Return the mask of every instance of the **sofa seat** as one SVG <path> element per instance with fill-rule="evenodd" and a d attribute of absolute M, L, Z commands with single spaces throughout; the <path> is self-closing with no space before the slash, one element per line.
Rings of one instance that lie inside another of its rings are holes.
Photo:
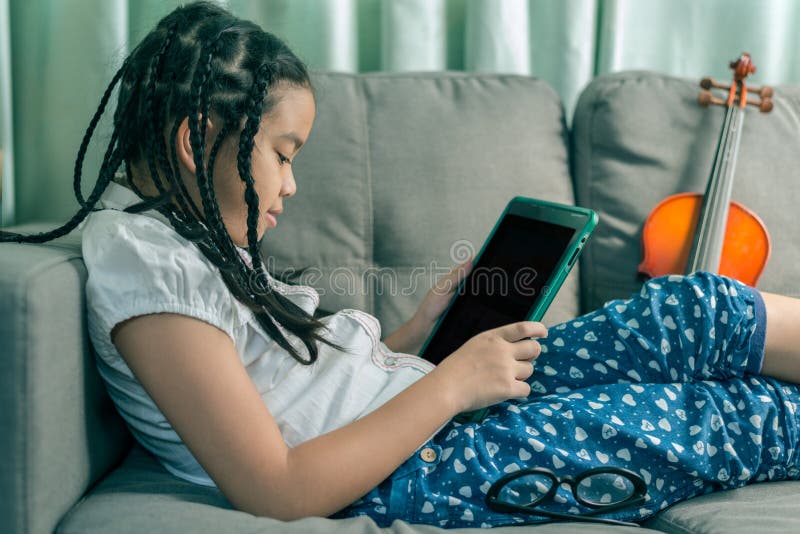
<path fill-rule="evenodd" d="M 391 532 L 398 534 L 460 532 L 478 532 L 483 529 L 456 529 L 446 530 L 426 525 L 413 525 L 397 520 L 387 529 L 379 528 L 372 519 L 365 517 L 332 520 L 320 517 L 313 517 L 287 522 L 252 515 L 235 510 L 219 490 L 189 483 L 172 475 L 164 469 L 152 455 L 135 442 L 122 464 L 103 480 L 84 498 L 78 503 L 59 525 L 58 532 L 64 534 L 171 532 L 189 531 L 194 534 L 241 533 L 287 534 L 308 533 L 343 534 Z M 533 526 L 527 525 L 495 528 L 490 531 L 505 534 L 522 534 L 529 531 L 539 534 L 577 533 L 582 534 L 602 534 L 614 532 L 658 532 L 647 529 L 598 525 L 583 523 L 562 523 Z"/>

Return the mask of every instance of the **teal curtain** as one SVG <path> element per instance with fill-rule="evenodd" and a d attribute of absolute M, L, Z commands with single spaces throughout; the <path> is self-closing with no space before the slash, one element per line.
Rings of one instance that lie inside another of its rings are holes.
<path fill-rule="evenodd" d="M 631 69 L 654 70 L 697 79 L 709 75 L 726 81 L 731 76 L 726 64 L 744 51 L 750 52 L 758 69 L 751 82 L 771 84 L 800 82 L 800 2 L 789 0 L 217 0 L 239 16 L 251 19 L 286 40 L 310 68 L 351 72 L 456 70 L 531 75 L 545 79 L 561 97 L 569 117 L 580 92 L 596 74 Z M 0 0 L 0 148 L 3 152 L 0 223 L 4 225 L 38 220 L 63 221 L 77 210 L 72 184 L 75 153 L 108 81 L 129 51 L 161 17 L 183 2 L 175 0 Z M 108 115 L 101 123 L 96 141 L 91 144 L 84 171 L 84 196 L 95 181 L 103 148 L 110 135 Z"/>
<path fill-rule="evenodd" d="M 0 0 L 0 226 L 14 220 L 14 184 L 13 180 L 14 172 L 14 141 L 12 133 L 11 87 L 10 56 L 9 21 L 8 2 Z"/>

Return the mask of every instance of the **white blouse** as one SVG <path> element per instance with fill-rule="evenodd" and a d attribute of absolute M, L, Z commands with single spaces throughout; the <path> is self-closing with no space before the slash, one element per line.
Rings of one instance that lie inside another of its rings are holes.
<path fill-rule="evenodd" d="M 434 368 L 431 363 L 417 356 L 393 352 L 380 340 L 381 326 L 373 315 L 354 309 L 344 309 L 320 319 L 331 331 L 321 333 L 352 352 L 347 354 L 320 343 L 317 362 L 309 366 L 299 363 L 265 333 L 252 311 L 232 296 L 217 267 L 206 258 L 196 246 L 176 232 L 164 215 L 155 210 L 132 215 L 121 210 L 141 201 L 131 189 L 112 181 L 98 203 L 101 210 L 92 212 L 81 225 L 83 258 L 88 272 L 86 290 L 89 335 L 95 349 L 97 365 L 110 396 L 135 438 L 158 458 L 162 466 L 178 477 L 201 485 L 216 486 L 185 445 L 126 364 L 110 339 L 113 326 L 131 317 L 165 311 L 194 317 L 216 326 L 231 337 L 246 370 L 277 423 L 289 448 L 348 424 L 373 411 Z M 319 304 L 319 293 L 310 286 L 289 285 L 269 276 L 270 285 L 312 315 Z M 298 338 L 277 325 L 305 359 L 309 352 Z M 251 258 L 246 248 L 236 247 L 248 265 Z"/>

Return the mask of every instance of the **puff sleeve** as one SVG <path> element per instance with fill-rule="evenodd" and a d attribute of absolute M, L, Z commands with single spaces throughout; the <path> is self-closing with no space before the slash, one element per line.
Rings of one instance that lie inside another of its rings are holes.
<path fill-rule="evenodd" d="M 83 258 L 87 269 L 86 296 L 88 326 L 91 339 L 99 356 L 107 363 L 128 376 L 133 376 L 111 341 L 110 334 L 115 325 L 129 318 L 148 314 L 170 312 L 197 318 L 217 327 L 236 341 L 235 333 L 238 321 L 233 296 L 225 284 L 219 271 L 195 246 L 166 224 L 151 217 L 114 210 L 93 212 L 83 229 L 82 240 Z"/>

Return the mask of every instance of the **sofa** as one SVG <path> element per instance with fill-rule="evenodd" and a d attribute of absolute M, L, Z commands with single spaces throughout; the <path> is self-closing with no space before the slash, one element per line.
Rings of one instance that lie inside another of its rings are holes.
<path fill-rule="evenodd" d="M 684 191 L 704 192 L 725 111 L 697 106 L 698 81 L 649 72 L 625 72 L 597 77 L 584 90 L 569 121 L 558 95 L 543 81 L 527 76 L 453 72 L 353 74 L 313 71 L 318 114 L 307 144 L 294 164 L 298 193 L 287 201 L 279 230 L 263 242 L 268 268 L 319 289 L 322 309 L 358 308 L 379 317 L 385 336 L 409 318 L 438 275 L 463 259 L 465 251 L 477 251 L 509 198 L 519 194 L 596 209 L 600 222 L 585 251 L 543 320 L 549 326 L 636 291 L 644 280 L 638 273 L 642 226 L 650 210 L 665 196 Z M 81 258 L 80 229 L 46 244 L 0 244 L 0 446 L 0 533 L 172 532 L 439 532 L 440 528 L 397 521 L 388 529 L 380 529 L 368 517 L 334 520 L 315 516 L 286 523 L 237 511 L 218 490 L 194 485 L 171 475 L 131 437 L 99 379 L 86 327 L 84 289 L 87 274 Z M 755 211 L 767 225 L 774 248 L 757 288 L 800 297 L 800 231 L 795 221 L 800 194 L 800 86 L 776 86 L 772 113 L 747 110 L 732 197 Z M 761 483 L 697 498 L 669 507 L 643 525 L 642 532 L 800 532 L 800 481 Z M 500 532 L 611 532 L 633 529 L 584 523 L 502 526 Z M 38 221 L 9 228 L 24 233 L 46 231 L 64 221 Z M 65 165 L 64 181 L 73 179 Z"/>

